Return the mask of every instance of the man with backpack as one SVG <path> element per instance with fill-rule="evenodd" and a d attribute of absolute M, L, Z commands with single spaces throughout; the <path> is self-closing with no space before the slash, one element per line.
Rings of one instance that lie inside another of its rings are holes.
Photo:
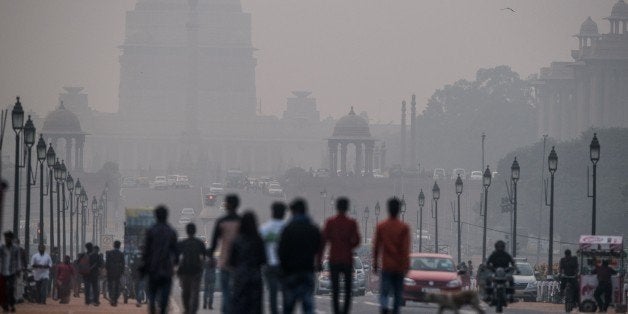
<path fill-rule="evenodd" d="M 120 294 L 120 279 L 123 273 L 125 265 L 124 254 L 120 250 L 121 242 L 117 240 L 113 242 L 114 249 L 106 252 L 106 260 L 105 264 L 107 279 L 108 289 L 110 301 L 111 306 L 117 306 L 117 301 Z"/>
<path fill-rule="evenodd" d="M 99 287 L 98 282 L 99 270 L 101 266 L 101 261 L 91 242 L 84 244 L 87 251 L 80 259 L 78 265 L 78 273 L 82 276 L 85 287 L 85 301 L 86 305 L 92 304 L 95 306 L 99 306 Z"/>

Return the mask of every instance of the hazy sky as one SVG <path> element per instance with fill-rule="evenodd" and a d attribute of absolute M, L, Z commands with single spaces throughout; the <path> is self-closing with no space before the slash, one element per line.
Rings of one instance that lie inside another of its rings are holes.
<path fill-rule="evenodd" d="M 258 61 L 256 78 L 258 98 L 262 99 L 262 113 L 281 115 L 285 107 L 285 99 L 292 90 L 310 90 L 317 99 L 322 117 L 347 114 L 350 104 L 358 111 L 367 110 L 373 121 L 399 121 L 399 103 L 416 92 L 419 105 L 423 106 L 435 89 L 461 78 L 472 78 L 478 68 L 507 64 L 525 77 L 553 61 L 570 61 L 570 49 L 577 49 L 577 40 L 571 36 L 578 32 L 581 23 L 590 15 L 598 24 L 601 32 L 608 33 L 608 22 L 602 18 L 608 16 L 615 0 L 384 0 L 242 0 L 244 10 L 252 14 L 253 45 L 260 50 L 254 54 Z M 56 104 L 63 85 L 85 86 L 92 107 L 105 111 L 116 111 L 118 104 L 119 64 L 119 48 L 124 38 L 125 11 L 133 9 L 136 0 L 0 0 L 0 100 L 3 105 L 13 105 L 15 95 L 21 95 L 26 109 L 38 108 L 40 113 L 49 111 Z M 517 13 L 500 9 L 512 7 Z"/>

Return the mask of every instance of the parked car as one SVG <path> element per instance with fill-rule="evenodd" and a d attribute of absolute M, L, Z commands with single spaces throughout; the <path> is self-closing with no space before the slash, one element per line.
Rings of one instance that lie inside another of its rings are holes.
<path fill-rule="evenodd" d="M 430 253 L 412 253 L 410 256 L 410 269 L 405 275 L 403 289 L 403 304 L 407 301 L 423 302 L 425 293 L 443 293 L 456 292 L 462 290 L 462 280 L 460 275 L 466 273 L 463 271 L 457 271 L 453 259 L 450 255 Z"/>
<path fill-rule="evenodd" d="M 472 171 L 469 178 L 471 180 L 482 180 L 483 175 L 482 171 Z"/>
<path fill-rule="evenodd" d="M 182 175 L 177 177 L 177 181 L 175 183 L 176 188 L 190 188 L 190 184 L 189 179 L 187 176 L 185 176 Z"/>
<path fill-rule="evenodd" d="M 537 295 L 537 285 L 538 283 L 536 278 L 534 269 L 526 259 L 515 258 L 515 262 L 519 273 L 513 274 L 515 292 L 514 297 L 518 299 L 522 299 L 525 301 L 536 301 Z"/>
<path fill-rule="evenodd" d="M 358 256 L 354 256 L 353 259 L 352 291 L 352 294 L 355 295 L 363 296 L 366 294 L 367 272 L 361 260 Z M 331 276 L 329 266 L 329 261 L 326 259 L 323 263 L 323 268 L 318 277 L 315 290 L 317 295 L 331 293 Z M 339 286 L 343 287 L 344 283 Z"/>
<path fill-rule="evenodd" d="M 330 177 L 330 173 L 328 169 L 320 168 L 321 169 L 317 169 L 314 175 L 315 177 L 319 177 L 324 178 Z"/>
<path fill-rule="evenodd" d="M 130 188 L 135 187 L 137 186 L 137 182 L 135 178 L 131 177 L 125 177 L 122 181 L 121 187 L 124 188 Z"/>
<path fill-rule="evenodd" d="M 218 195 L 224 194 L 224 185 L 221 183 L 212 183 L 210 186 L 209 192 L 213 194 Z"/>
<path fill-rule="evenodd" d="M 283 190 L 279 184 L 277 183 L 270 183 L 268 187 L 268 195 L 278 197 L 283 197 Z"/>
<path fill-rule="evenodd" d="M 451 177 L 452 180 L 456 180 L 458 176 L 459 174 L 462 180 L 466 179 L 466 173 L 464 169 L 460 168 L 456 168 L 454 169 L 453 169 Z"/>
<path fill-rule="evenodd" d="M 436 168 L 435 170 L 434 168 L 433 179 L 443 179 L 447 176 L 446 175 L 445 169 L 441 168 Z"/>
<path fill-rule="evenodd" d="M 192 208 L 184 208 L 181 210 L 181 214 L 182 218 L 184 216 L 188 217 L 193 216 L 191 217 L 195 216 L 195 210 Z"/>
<path fill-rule="evenodd" d="M 167 180 L 165 176 L 156 176 L 154 180 L 151 182 L 150 187 L 153 189 L 167 189 L 169 186 Z"/>
<path fill-rule="evenodd" d="M 169 175 L 166 177 L 167 183 L 169 186 L 174 188 L 176 185 L 177 180 L 179 176 L 177 175 Z"/>
<path fill-rule="evenodd" d="M 178 222 L 179 224 L 184 225 L 188 224 L 188 223 L 192 222 L 192 218 L 188 216 L 181 216 Z"/>

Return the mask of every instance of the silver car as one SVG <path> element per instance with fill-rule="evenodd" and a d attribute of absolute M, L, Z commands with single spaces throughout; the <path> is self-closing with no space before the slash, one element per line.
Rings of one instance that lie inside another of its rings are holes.
<path fill-rule="evenodd" d="M 367 273 L 362 262 L 360 258 L 354 255 L 353 260 L 352 291 L 352 294 L 358 296 L 364 296 L 366 292 Z M 331 275 L 329 267 L 329 261 L 325 260 L 323 263 L 323 268 L 318 277 L 316 284 L 316 294 L 324 294 L 331 293 Z M 341 290 L 344 285 L 342 277 L 341 276 L 340 284 Z"/>

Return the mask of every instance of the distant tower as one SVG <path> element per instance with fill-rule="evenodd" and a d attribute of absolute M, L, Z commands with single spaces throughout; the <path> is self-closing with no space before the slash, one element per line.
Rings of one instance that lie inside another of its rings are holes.
<path fill-rule="evenodd" d="M 413 93 L 411 103 L 410 132 L 411 132 L 410 137 L 411 144 L 410 147 L 410 168 L 414 168 L 417 163 L 416 146 L 416 133 L 417 129 L 416 122 L 416 95 Z"/>
<path fill-rule="evenodd" d="M 186 123 L 186 133 L 190 136 L 198 134 L 197 126 L 198 104 L 198 93 L 197 89 L 198 85 L 198 14 L 197 10 L 198 0 L 188 0 L 189 9 L 188 14 L 188 21 L 186 25 L 187 35 L 187 48 L 188 52 L 187 63 L 187 77 L 186 100 L 186 115 L 185 119 Z"/>
<path fill-rule="evenodd" d="M 405 169 L 406 146 L 406 101 L 404 100 L 402 101 L 401 114 L 401 142 L 400 149 L 401 151 L 400 162 L 402 169 Z"/>

